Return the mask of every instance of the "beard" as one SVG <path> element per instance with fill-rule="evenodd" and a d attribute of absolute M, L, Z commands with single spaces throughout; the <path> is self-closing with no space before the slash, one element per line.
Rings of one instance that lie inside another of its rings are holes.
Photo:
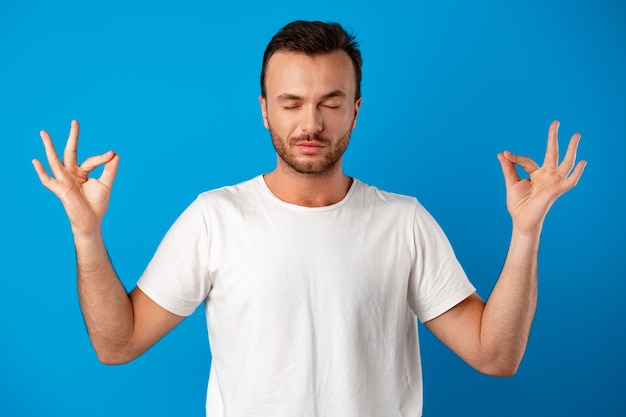
<path fill-rule="evenodd" d="M 334 172 L 349 144 L 351 133 L 351 128 L 345 132 L 335 141 L 321 134 L 306 134 L 295 137 L 291 137 L 286 140 L 277 133 L 270 125 L 269 129 L 273 145 L 279 158 L 289 167 L 294 171 L 301 174 L 322 176 Z M 297 149 L 297 144 L 305 143 L 311 141 L 319 143 L 323 145 L 325 151 L 323 155 L 296 155 L 294 149 Z"/>

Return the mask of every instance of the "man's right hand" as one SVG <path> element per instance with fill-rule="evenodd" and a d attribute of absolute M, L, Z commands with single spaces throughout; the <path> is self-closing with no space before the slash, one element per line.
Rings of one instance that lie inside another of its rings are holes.
<path fill-rule="evenodd" d="M 73 120 L 63 156 L 63 161 L 60 160 L 48 133 L 42 130 L 40 134 L 43 142 L 47 158 L 53 177 L 50 176 L 40 161 L 35 158 L 32 162 L 42 184 L 56 195 L 61 200 L 70 221 L 75 237 L 90 235 L 99 228 L 103 217 L 108 207 L 113 182 L 117 172 L 120 157 L 112 151 L 99 155 L 87 158 L 82 164 L 78 165 L 77 160 L 77 149 L 79 130 L 79 125 L 77 121 Z M 104 164 L 103 172 L 99 179 L 89 178 L 88 175 L 99 166 Z"/>

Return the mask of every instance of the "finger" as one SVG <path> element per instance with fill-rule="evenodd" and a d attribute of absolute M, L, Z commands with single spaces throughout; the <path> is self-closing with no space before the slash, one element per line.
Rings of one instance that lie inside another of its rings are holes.
<path fill-rule="evenodd" d="M 43 165 L 39 160 L 33 158 L 32 163 L 41 183 L 42 183 L 46 188 L 51 189 L 52 178 L 49 176 Z"/>
<path fill-rule="evenodd" d="M 66 166 L 77 166 L 77 147 L 79 131 L 79 124 L 77 120 L 72 120 L 69 134 L 67 142 L 65 148 L 64 152 L 63 161 Z"/>
<path fill-rule="evenodd" d="M 54 176 L 58 177 L 62 170 L 63 166 L 54 147 L 52 140 L 48 133 L 43 129 L 40 134 L 44 147 L 49 166 Z"/>
<path fill-rule="evenodd" d="M 576 186 L 586 166 L 586 161 L 580 161 L 576 166 L 573 171 L 571 175 L 562 181 L 562 182 L 565 187 L 565 191 L 566 191 Z"/>
<path fill-rule="evenodd" d="M 116 176 L 118 169 L 120 156 L 118 154 L 114 154 L 110 161 L 105 164 L 103 172 L 99 179 L 99 181 L 108 187 L 109 189 L 112 188 L 113 182 Z"/>
<path fill-rule="evenodd" d="M 523 170 L 529 174 L 531 174 L 536 171 L 539 167 L 535 161 L 528 157 L 524 156 L 516 155 L 508 151 L 503 152 L 504 157 L 513 163 L 520 166 Z"/>
<path fill-rule="evenodd" d="M 81 169 L 87 173 L 91 172 L 100 165 L 108 163 L 115 155 L 114 151 L 109 151 L 105 153 L 100 155 L 90 157 L 85 160 L 80 166 Z"/>
<path fill-rule="evenodd" d="M 558 134 L 559 122 L 556 120 L 551 123 L 548 134 L 548 142 L 545 156 L 544 161 L 544 165 L 548 167 L 553 169 L 557 169 L 558 165 L 558 153 L 559 155 L 558 146 Z"/>
<path fill-rule="evenodd" d="M 506 157 L 503 153 L 498 153 L 497 157 L 500 163 L 505 181 L 506 188 L 508 188 L 520 181 L 519 175 L 518 175 L 513 162 Z"/>
<path fill-rule="evenodd" d="M 559 166 L 558 171 L 559 175 L 563 178 L 567 177 L 570 173 L 574 165 L 576 159 L 577 149 L 581 138 L 581 134 L 575 133 L 572 137 L 569 142 L 567 150 L 563 160 Z"/>

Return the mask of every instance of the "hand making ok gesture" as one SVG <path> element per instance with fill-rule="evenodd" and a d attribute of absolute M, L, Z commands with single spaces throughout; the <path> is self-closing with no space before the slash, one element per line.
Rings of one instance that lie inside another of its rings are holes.
<path fill-rule="evenodd" d="M 582 175 L 586 162 L 581 160 L 574 168 L 577 149 L 580 139 L 580 134 L 574 134 L 570 140 L 567 150 L 562 162 L 559 165 L 558 136 L 559 121 L 554 121 L 550 126 L 548 134 L 548 143 L 544 161 L 541 167 L 529 157 L 515 155 L 508 151 L 498 154 L 505 180 L 507 191 L 507 207 L 517 230 L 524 233 L 535 233 L 540 231 L 545 217 L 552 204 L 563 194 L 575 186 Z M 519 165 L 531 176 L 527 179 L 520 179 L 514 165 Z"/>
<path fill-rule="evenodd" d="M 79 125 L 77 121 L 73 120 L 63 156 L 63 161 L 60 160 L 49 135 L 45 130 L 40 132 L 46 155 L 53 177 L 49 175 L 41 162 L 35 158 L 32 162 L 42 184 L 56 195 L 61 200 L 70 221 L 75 236 L 90 234 L 97 230 L 108 207 L 112 185 L 117 172 L 120 157 L 112 151 L 99 155 L 87 158 L 82 164 L 78 165 L 77 160 L 77 147 L 79 131 Z M 104 170 L 99 179 L 89 178 L 88 175 L 99 166 L 104 164 Z"/>

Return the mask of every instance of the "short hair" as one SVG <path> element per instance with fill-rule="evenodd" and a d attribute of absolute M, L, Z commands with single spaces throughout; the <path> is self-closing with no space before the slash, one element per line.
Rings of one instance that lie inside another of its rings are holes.
<path fill-rule="evenodd" d="M 312 57 L 333 52 L 337 50 L 342 50 L 347 53 L 353 64 L 355 73 L 356 87 L 355 101 L 361 97 L 362 59 L 358 43 L 355 36 L 347 31 L 339 24 L 334 22 L 306 21 L 298 20 L 290 23 L 283 27 L 270 41 L 264 53 L 260 80 L 261 86 L 261 96 L 266 97 L 265 79 L 267 64 L 274 53 L 283 51 L 304 53 Z"/>

